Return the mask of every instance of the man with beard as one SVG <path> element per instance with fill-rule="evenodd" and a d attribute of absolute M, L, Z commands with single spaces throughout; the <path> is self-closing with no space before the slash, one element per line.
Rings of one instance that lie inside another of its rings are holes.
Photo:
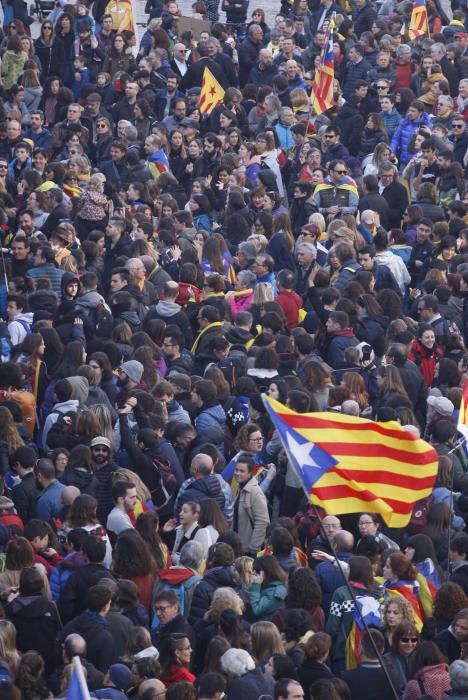
<path fill-rule="evenodd" d="M 130 392 L 134 389 L 146 389 L 146 385 L 141 384 L 144 368 L 140 362 L 136 360 L 130 360 L 121 364 L 118 374 L 117 384 L 121 389 L 116 398 L 116 404 L 118 408 L 122 409 L 125 405 L 129 397 Z"/>
<path fill-rule="evenodd" d="M 113 507 L 113 503 L 111 491 L 111 475 L 118 469 L 118 465 L 111 461 L 111 444 L 109 439 L 104 436 L 98 436 L 93 439 L 90 444 L 91 450 L 91 465 L 98 483 L 96 491 L 96 498 L 98 502 L 97 511 L 98 520 L 105 523 L 109 514 Z"/>

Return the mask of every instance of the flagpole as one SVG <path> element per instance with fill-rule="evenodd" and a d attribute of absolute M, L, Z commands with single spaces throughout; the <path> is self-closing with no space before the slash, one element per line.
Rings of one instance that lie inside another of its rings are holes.
<path fill-rule="evenodd" d="M 326 531 L 322 529 L 322 532 L 335 561 L 337 567 L 343 578 L 344 583 L 351 598 L 365 630 L 368 634 L 369 640 L 374 650 L 375 654 L 384 673 L 388 685 L 394 697 L 394 700 L 400 700 L 400 697 L 393 684 L 387 668 L 384 663 L 382 655 L 379 651 L 365 619 L 357 602 L 356 597 L 343 570 L 340 560 L 339 560 Z M 298 475 L 294 465 L 288 457 L 286 449 L 285 451 L 289 466 L 291 466 L 298 477 L 307 500 L 310 503 L 319 522 L 322 520 L 315 505 L 312 500 L 311 495 L 307 490 L 299 473 Z M 262 393 L 262 399 L 265 406 L 267 408 L 266 396 Z"/>

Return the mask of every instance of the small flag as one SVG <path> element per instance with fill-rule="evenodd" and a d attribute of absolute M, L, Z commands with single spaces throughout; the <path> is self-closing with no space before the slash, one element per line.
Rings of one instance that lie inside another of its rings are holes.
<path fill-rule="evenodd" d="M 205 67 L 202 82 L 199 107 L 201 113 L 209 115 L 216 106 L 222 102 L 224 95 L 224 90 L 208 68 L 209 67 Z"/>
<path fill-rule="evenodd" d="M 91 700 L 83 669 L 80 658 L 76 656 L 72 660 L 73 666 L 72 673 L 68 687 L 66 696 L 67 700 Z"/>
<path fill-rule="evenodd" d="M 306 492 L 316 504 L 322 506 L 328 514 L 338 515 L 366 511 L 379 513 L 390 527 L 404 527 L 409 523 L 415 501 L 431 494 L 438 468 L 438 457 L 433 447 L 423 440 L 406 431 L 397 422 L 379 423 L 361 418 L 335 413 L 318 413 L 302 414 L 296 413 L 269 397 L 264 396 L 264 402 L 291 464 L 296 471 Z"/>
<path fill-rule="evenodd" d="M 425 0 L 417 0 L 413 3 L 412 12 L 408 34 L 411 41 L 418 37 L 424 35 L 429 35 L 427 11 Z"/>
<path fill-rule="evenodd" d="M 465 439 L 465 441 L 468 441 L 468 379 L 466 379 L 464 385 L 459 412 L 458 419 L 458 423 L 457 427 L 458 431 Z"/>
<path fill-rule="evenodd" d="M 334 67 L 333 38 L 334 20 L 331 19 L 328 26 L 320 59 L 319 66 L 315 69 L 314 81 L 311 93 L 311 105 L 316 115 L 320 115 L 331 107 L 334 103 L 333 95 Z"/>

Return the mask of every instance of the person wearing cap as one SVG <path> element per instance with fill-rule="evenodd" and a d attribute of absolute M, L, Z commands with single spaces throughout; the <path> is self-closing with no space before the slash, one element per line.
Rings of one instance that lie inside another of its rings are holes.
<path fill-rule="evenodd" d="M 89 132 L 93 143 L 96 141 L 98 135 L 96 126 L 99 120 L 103 118 L 107 118 L 112 126 L 113 124 L 112 117 L 102 104 L 102 98 L 100 94 L 96 92 L 92 92 L 86 96 L 86 105 L 81 118 L 82 123 L 85 125 Z"/>
<path fill-rule="evenodd" d="M 127 700 L 126 690 L 130 687 L 132 678 L 132 672 L 128 666 L 119 663 L 111 665 L 104 677 L 102 688 L 91 693 L 91 697 L 98 698 L 105 700 Z"/>
<path fill-rule="evenodd" d="M 183 136 L 187 143 L 190 143 L 197 136 L 200 129 L 200 124 L 196 120 L 185 117 L 182 121 L 180 125 L 183 130 Z"/>
<path fill-rule="evenodd" d="M 49 153 L 52 148 L 52 132 L 44 127 L 44 113 L 40 110 L 35 110 L 30 113 L 30 128 L 25 131 L 24 137 L 31 140 L 34 144 L 34 148 L 42 148 Z"/>
<path fill-rule="evenodd" d="M 130 391 L 131 391 L 137 388 L 146 389 L 146 385 L 141 383 L 144 369 L 142 364 L 136 360 L 130 360 L 121 364 L 118 373 L 118 379 L 117 384 L 121 389 L 116 398 L 116 404 L 119 408 L 123 408 L 128 400 Z"/>

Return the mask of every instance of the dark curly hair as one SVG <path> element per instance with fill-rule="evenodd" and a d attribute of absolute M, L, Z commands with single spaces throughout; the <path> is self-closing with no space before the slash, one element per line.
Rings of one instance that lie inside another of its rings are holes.
<path fill-rule="evenodd" d="M 287 609 L 296 608 L 301 608 L 304 610 L 311 610 L 314 606 L 321 605 L 322 599 L 322 592 L 313 571 L 305 567 L 298 567 L 289 571 L 288 582 L 288 593 L 285 600 L 285 605 Z"/>
<path fill-rule="evenodd" d="M 311 630 L 315 632 L 313 619 L 310 614 L 302 609 L 295 608 L 291 609 L 287 609 L 285 614 L 284 623 L 284 633 L 286 641 L 289 642 L 298 640 L 307 632 Z"/>
<path fill-rule="evenodd" d="M 461 610 L 468 607 L 468 599 L 464 591 L 461 586 L 453 582 L 446 582 L 441 585 L 436 594 L 434 601 L 434 609 L 433 613 L 434 617 L 451 622 L 456 614 Z"/>
<path fill-rule="evenodd" d="M 114 572 L 117 577 L 124 578 L 145 576 L 149 574 L 156 575 L 157 571 L 157 567 L 150 549 L 139 533 L 134 530 L 128 530 L 121 533 L 118 538 L 115 546 L 114 555 Z"/>

